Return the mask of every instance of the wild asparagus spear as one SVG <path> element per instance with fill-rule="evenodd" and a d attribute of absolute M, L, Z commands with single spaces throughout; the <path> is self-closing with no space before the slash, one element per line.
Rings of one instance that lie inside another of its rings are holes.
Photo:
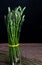
<path fill-rule="evenodd" d="M 19 47 L 19 40 L 21 28 L 22 24 L 23 24 L 25 15 L 23 15 L 23 13 L 25 9 L 25 6 L 23 9 L 19 6 L 13 10 L 10 9 L 10 7 L 8 7 L 8 14 L 6 18 L 7 22 L 7 26 L 6 24 L 7 28 L 8 36 L 8 40 L 9 44 L 8 42 L 9 46 L 9 54 L 11 65 L 18 65 L 20 62 L 20 65 L 21 65 L 20 50 Z M 18 61 L 19 61 L 19 62 L 18 63 Z"/>

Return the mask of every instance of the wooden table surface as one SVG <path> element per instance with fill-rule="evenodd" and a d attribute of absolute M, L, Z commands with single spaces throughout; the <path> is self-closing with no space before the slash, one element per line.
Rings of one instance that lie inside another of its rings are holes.
<path fill-rule="evenodd" d="M 20 46 L 21 55 L 28 58 L 32 59 L 36 59 L 40 61 L 42 61 L 42 44 L 40 43 L 25 43 L 27 44 L 21 43 Z M 3 43 L 5 44 L 1 43 L 0 46 L 0 54 L 2 50 L 3 51 L 8 51 L 8 43 Z"/>

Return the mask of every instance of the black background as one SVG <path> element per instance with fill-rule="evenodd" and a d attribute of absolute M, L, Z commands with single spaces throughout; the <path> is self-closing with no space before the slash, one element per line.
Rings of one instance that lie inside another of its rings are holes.
<path fill-rule="evenodd" d="M 25 15 L 25 20 L 21 29 L 20 38 L 20 42 L 19 40 L 20 44 L 22 42 L 27 42 L 25 43 L 30 42 L 42 42 L 42 0 L 0 0 L 0 43 L 3 42 L 8 42 L 7 33 L 7 32 L 4 19 L 4 15 L 7 15 L 7 10 L 8 6 L 12 7 L 10 8 L 13 9 L 18 6 L 20 5 L 22 7 L 26 6 L 26 9 L 24 13 Z"/>

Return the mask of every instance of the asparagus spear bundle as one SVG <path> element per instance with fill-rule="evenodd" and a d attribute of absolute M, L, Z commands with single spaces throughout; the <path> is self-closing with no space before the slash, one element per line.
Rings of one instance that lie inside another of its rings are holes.
<path fill-rule="evenodd" d="M 7 25 L 8 38 L 8 40 L 9 44 L 8 42 L 9 49 L 9 53 L 11 65 L 18 65 L 20 62 L 20 65 L 21 65 L 21 59 L 20 55 L 19 42 L 20 33 L 22 24 L 23 24 L 25 15 L 23 15 L 23 13 L 25 9 L 25 6 L 23 9 L 19 6 L 13 10 L 10 9 L 10 7 L 8 7 L 8 14 L 6 18 L 7 22 L 6 26 Z"/>

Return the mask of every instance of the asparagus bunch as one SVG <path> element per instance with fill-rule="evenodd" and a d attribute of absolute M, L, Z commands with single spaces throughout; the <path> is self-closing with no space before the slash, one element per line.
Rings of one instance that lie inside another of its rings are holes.
<path fill-rule="evenodd" d="M 25 9 L 25 6 L 23 9 L 19 6 L 13 10 L 10 9 L 10 7 L 8 7 L 8 14 L 6 18 L 7 22 L 6 25 L 7 27 L 8 39 L 9 44 L 8 42 L 9 50 L 10 62 L 11 65 L 18 65 L 20 62 L 20 65 L 21 65 L 21 59 L 20 55 L 19 42 L 20 33 L 22 24 L 23 24 L 25 15 L 23 15 L 23 13 Z"/>

